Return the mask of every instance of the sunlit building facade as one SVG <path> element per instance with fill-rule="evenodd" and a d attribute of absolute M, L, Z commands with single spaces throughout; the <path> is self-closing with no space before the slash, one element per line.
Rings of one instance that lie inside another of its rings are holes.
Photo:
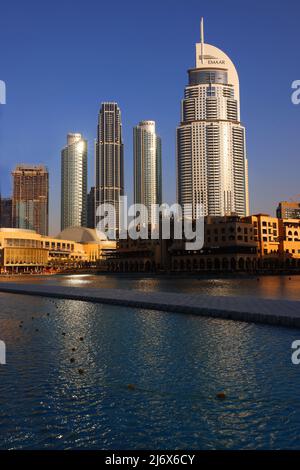
<path fill-rule="evenodd" d="M 243 219 L 244 221 L 252 224 L 254 232 L 254 238 L 257 244 L 258 262 L 258 266 L 264 268 L 280 268 L 284 269 L 295 268 L 300 268 L 300 220 L 298 219 L 273 217 L 266 214 L 256 214 Z"/>
<path fill-rule="evenodd" d="M 69 133 L 67 137 L 67 144 L 61 152 L 61 230 L 68 227 L 79 226 L 83 227 L 87 225 L 87 142 L 80 133 Z"/>
<path fill-rule="evenodd" d="M 43 236 L 31 230 L 4 228 L 0 229 L 0 273 L 33 272 L 41 272 L 47 270 L 59 271 L 69 267 L 78 268 L 96 263 L 102 260 L 105 255 L 105 250 L 115 250 L 116 243 L 112 241 L 99 241 L 96 231 L 87 228 L 79 227 L 65 229 L 56 237 L 51 237 Z"/>
<path fill-rule="evenodd" d="M 161 156 L 161 138 L 156 134 L 155 121 L 142 121 L 134 128 L 133 133 L 134 161 L 134 204 L 142 204 L 148 209 L 149 222 L 151 219 L 151 208 L 153 204 L 162 204 L 162 179 Z"/>
<path fill-rule="evenodd" d="M 204 43 L 203 26 L 202 22 L 201 33 L 201 42 L 196 44 L 196 59 L 195 68 L 188 70 L 189 82 L 185 89 L 184 98 L 181 104 L 181 122 L 177 130 L 177 197 L 179 204 L 190 204 L 192 208 L 192 214 L 186 214 L 196 218 L 196 204 L 202 204 L 204 215 L 219 216 L 234 214 L 244 216 L 249 214 L 248 179 L 248 167 L 246 151 L 245 129 L 240 120 L 240 108 L 239 79 L 235 66 L 227 55 L 217 47 Z"/>

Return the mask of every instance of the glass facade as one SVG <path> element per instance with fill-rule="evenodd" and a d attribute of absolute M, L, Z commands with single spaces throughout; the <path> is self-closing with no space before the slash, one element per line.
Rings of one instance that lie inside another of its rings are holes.
<path fill-rule="evenodd" d="M 119 223 L 119 213 L 120 209 L 119 202 L 120 196 L 124 196 L 124 151 L 122 135 L 121 112 L 117 104 L 113 102 L 106 102 L 101 104 L 98 120 L 98 132 L 95 152 L 96 160 L 96 176 L 95 199 L 95 212 L 103 204 L 110 204 L 114 206 L 116 214 L 116 219 L 109 222 L 111 229 L 116 231 L 118 237 Z M 96 215 L 96 225 L 99 221 L 99 217 Z"/>
<path fill-rule="evenodd" d="M 70 227 L 81 226 L 83 227 L 87 225 L 87 141 L 83 139 L 81 134 L 68 134 L 68 145 L 62 150 L 61 157 L 61 230 Z"/>
<path fill-rule="evenodd" d="M 139 125 L 134 128 L 133 136 L 134 154 L 134 200 L 135 204 L 142 204 L 146 206 L 148 210 L 149 221 L 151 216 L 151 208 L 152 204 L 162 204 L 162 181 L 161 158 L 161 138 L 156 134 L 154 121 L 142 121 Z"/>
<path fill-rule="evenodd" d="M 223 70 L 210 70 L 191 69 L 193 70 L 189 70 L 189 85 L 208 84 L 228 84 L 228 76 L 227 71 Z"/>

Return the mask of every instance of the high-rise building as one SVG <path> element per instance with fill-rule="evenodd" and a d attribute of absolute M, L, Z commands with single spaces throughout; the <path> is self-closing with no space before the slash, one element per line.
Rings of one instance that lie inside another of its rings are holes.
<path fill-rule="evenodd" d="M 87 196 L 87 227 L 93 229 L 95 228 L 95 187 L 91 187 L 90 191 Z"/>
<path fill-rule="evenodd" d="M 2 198 L 0 194 L 0 227 L 7 228 L 12 228 L 12 198 Z"/>
<path fill-rule="evenodd" d="M 69 133 L 67 137 L 67 145 L 63 149 L 61 153 L 61 230 L 71 227 L 79 226 L 84 227 L 87 225 L 87 142 L 80 133 Z"/>
<path fill-rule="evenodd" d="M 13 221 L 13 226 L 16 228 L 31 229 L 42 235 L 48 235 L 48 217 L 49 205 L 48 201 L 49 189 L 49 176 L 48 171 L 44 165 L 31 165 L 24 164 L 18 165 L 12 173 L 13 179 L 13 201 L 12 205 Z"/>
<path fill-rule="evenodd" d="M 134 128 L 133 133 L 134 161 L 134 204 L 142 204 L 147 207 L 148 211 L 149 221 L 151 216 L 151 206 L 154 204 L 162 204 L 162 180 L 161 157 L 161 138 L 156 134 L 155 125 L 155 121 L 142 121 Z"/>
<path fill-rule="evenodd" d="M 119 227 L 119 199 L 124 193 L 124 169 L 121 113 L 117 103 L 111 102 L 102 103 L 102 105 L 99 113 L 97 139 L 95 152 L 96 162 L 96 184 L 95 193 L 96 211 L 100 205 L 106 203 L 114 206 L 116 214 L 116 224 L 112 219 L 109 223 L 111 224 L 110 229 L 115 229 L 117 236 Z M 96 217 L 96 222 L 99 220 Z"/>
<path fill-rule="evenodd" d="M 196 217 L 196 204 L 202 204 L 204 215 L 219 216 L 234 214 L 245 217 L 249 212 L 248 185 L 248 173 L 246 153 L 245 130 L 240 121 L 240 110 L 239 79 L 235 66 L 227 55 L 217 47 L 204 43 L 203 20 L 201 20 L 201 42 L 196 44 L 196 66 L 188 71 L 189 82 L 185 89 L 184 98 L 181 105 L 181 123 L 177 130 L 177 197 L 179 204 L 192 204 L 192 216 Z"/>
<path fill-rule="evenodd" d="M 300 219 L 300 202 L 296 202 L 280 201 L 276 213 L 278 218 L 295 219 Z"/>

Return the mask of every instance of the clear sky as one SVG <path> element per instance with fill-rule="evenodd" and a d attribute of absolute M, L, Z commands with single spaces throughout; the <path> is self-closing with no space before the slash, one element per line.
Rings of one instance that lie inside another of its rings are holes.
<path fill-rule="evenodd" d="M 299 26 L 300 0 L 271 1 L 253 0 L 153 0 L 146 2 L 139 0 L 116 0 L 112 1 L 92 0 L 53 0 L 48 2 L 39 0 L 3 0 L 0 9 L 0 79 L 7 83 L 7 104 L 0 107 L 0 182 L 2 194 L 9 195 L 11 190 L 11 170 L 16 163 L 45 163 L 50 171 L 50 227 L 53 234 L 59 232 L 60 204 L 60 150 L 65 145 L 67 132 L 81 132 L 89 141 L 89 184 L 94 182 L 94 140 L 96 136 L 97 116 L 101 101 L 116 100 L 121 107 L 125 150 L 125 188 L 128 196 L 132 198 L 132 127 L 144 119 L 153 119 L 162 138 L 163 152 L 163 194 L 166 202 L 174 202 L 176 196 L 175 131 L 180 115 L 180 103 L 187 80 L 187 69 L 194 66 L 194 45 L 199 39 L 199 24 L 201 15 L 205 21 L 205 41 L 223 49 L 235 63 L 240 77 L 241 97 L 241 118 L 246 127 L 249 167 L 251 212 L 274 213 L 278 201 L 291 198 L 300 192 L 299 177 L 300 106 L 291 103 L 291 82 L 300 78 L 300 30 Z"/>

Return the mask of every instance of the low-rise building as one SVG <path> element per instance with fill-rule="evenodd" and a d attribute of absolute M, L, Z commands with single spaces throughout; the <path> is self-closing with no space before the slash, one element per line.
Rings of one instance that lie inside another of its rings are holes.
<path fill-rule="evenodd" d="M 294 219 L 276 218 L 265 214 L 257 214 L 242 219 L 253 224 L 255 239 L 257 243 L 258 263 L 257 261 L 258 268 L 281 269 L 297 268 L 300 267 L 300 219 Z"/>
<path fill-rule="evenodd" d="M 87 232 L 89 229 L 79 227 L 74 229 L 68 229 L 70 238 L 64 237 L 62 232 L 57 238 L 40 235 L 31 230 L 4 228 L 0 229 L 0 268 L 1 272 L 38 272 L 51 268 L 55 270 L 70 267 L 76 268 L 85 265 L 90 265 L 101 260 L 104 251 L 109 248 L 111 251 L 115 246 L 114 242 L 108 242 L 97 239 L 96 233 Z"/>
<path fill-rule="evenodd" d="M 265 214 L 258 214 L 256 215 L 252 215 L 248 217 L 243 218 L 243 221 L 250 223 L 253 227 L 254 239 L 257 243 L 258 247 L 257 252 L 259 258 L 266 257 L 270 258 L 279 254 L 279 219 Z"/>
<path fill-rule="evenodd" d="M 251 271 L 256 269 L 257 251 L 257 244 L 254 237 L 254 229 L 251 223 L 243 220 L 238 216 L 233 215 L 224 217 L 212 216 L 205 217 L 204 236 L 204 245 L 202 249 L 197 251 L 186 251 L 183 245 L 183 241 L 175 241 L 171 249 L 172 259 L 172 271 L 189 271 L 226 271 Z"/>
<path fill-rule="evenodd" d="M 300 219 L 279 219 L 279 242 L 280 248 L 281 260 L 283 264 L 286 268 L 293 267 L 300 267 Z"/>
<path fill-rule="evenodd" d="M 204 247 L 199 250 L 186 250 L 186 239 L 177 240 L 171 235 L 169 240 L 160 239 L 156 240 L 149 239 L 145 240 L 141 239 L 133 240 L 128 237 L 126 240 L 119 240 L 116 250 L 107 260 L 110 271 L 127 272 L 171 271 L 176 272 L 223 271 L 256 270 L 257 244 L 254 238 L 254 232 L 252 224 L 242 220 L 237 216 L 227 216 L 225 217 L 205 217 L 205 226 Z M 173 233 L 171 224 L 171 234 Z"/>
<path fill-rule="evenodd" d="M 171 257 L 169 249 L 173 242 L 173 240 L 165 240 L 161 238 L 157 239 L 151 239 L 151 230 L 149 226 L 149 239 L 133 239 L 129 237 L 118 240 L 116 250 L 109 252 L 106 258 L 106 264 L 109 271 L 116 272 L 155 272 L 168 269 L 170 266 Z"/>
<path fill-rule="evenodd" d="M 101 260 L 105 257 L 107 251 L 116 250 L 116 242 L 108 240 L 100 240 L 97 234 L 96 229 L 83 227 L 70 227 L 72 228 L 67 228 L 61 232 L 57 237 L 59 239 L 71 240 L 82 246 L 87 257 L 87 261 L 91 263 Z"/>

